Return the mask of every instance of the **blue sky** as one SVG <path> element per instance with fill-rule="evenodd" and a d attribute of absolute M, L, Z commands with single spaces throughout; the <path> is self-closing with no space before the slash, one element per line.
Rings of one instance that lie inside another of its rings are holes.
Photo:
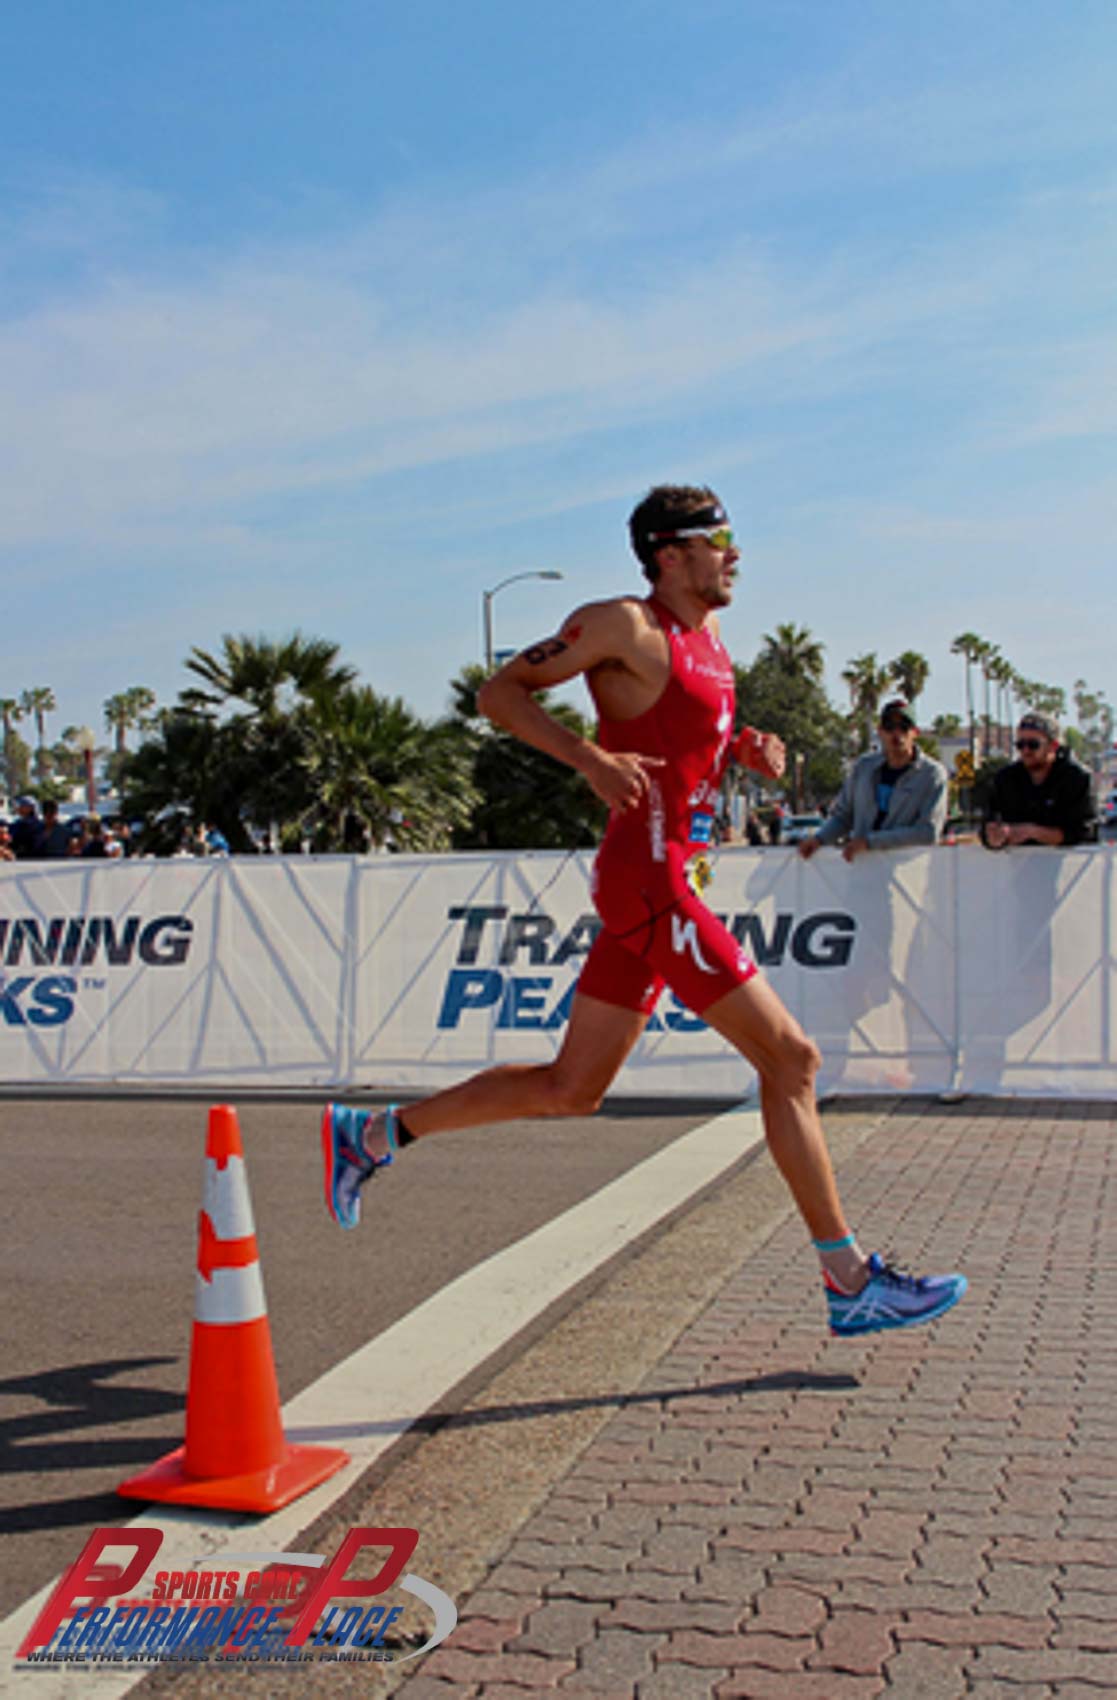
<path fill-rule="evenodd" d="M 190 646 L 215 647 L 224 631 L 333 637 L 367 681 L 432 717 L 445 708 L 448 678 L 481 651 L 481 591 L 522 570 L 561 570 L 565 583 L 518 583 L 494 601 L 497 646 L 519 646 L 552 630 L 569 606 L 641 585 L 623 534 L 627 512 L 651 482 L 676 478 L 716 484 L 745 542 L 745 575 L 723 630 L 736 657 L 747 661 L 780 620 L 805 625 L 825 643 L 832 694 L 853 654 L 921 649 L 933 666 L 924 715 L 961 707 L 961 670 L 948 645 L 965 628 L 990 637 L 1025 676 L 1114 697 L 1117 380 L 1117 156 L 1113 115 L 1117 13 L 1110 0 L 933 0 L 917 8 L 867 0 L 565 0 L 561 6 L 496 0 L 190 0 L 39 0 L 8 15 L 0 125 L 0 696 L 52 685 L 64 723 L 100 724 L 103 698 L 139 682 L 174 700 Z"/>

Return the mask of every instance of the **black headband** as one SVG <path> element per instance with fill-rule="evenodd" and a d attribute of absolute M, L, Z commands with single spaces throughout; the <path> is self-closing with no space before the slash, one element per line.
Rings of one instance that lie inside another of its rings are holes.
<path fill-rule="evenodd" d="M 667 541 L 684 531 L 705 528 L 714 528 L 728 523 L 728 515 L 720 503 L 714 502 L 680 517 L 670 528 L 650 529 L 644 534 L 647 542 Z"/>

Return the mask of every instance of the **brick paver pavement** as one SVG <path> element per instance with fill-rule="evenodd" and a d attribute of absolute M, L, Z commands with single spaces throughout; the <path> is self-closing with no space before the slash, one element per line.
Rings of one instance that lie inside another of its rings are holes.
<path fill-rule="evenodd" d="M 464 1607 L 458 1629 L 401 1690 L 406 1700 L 522 1700 L 529 1694 L 623 1700 L 941 1700 L 1117 1694 L 1117 1557 L 1112 1538 L 1117 1496 L 1117 1201 L 1117 1108 L 1106 1105 L 922 1104 L 888 1118 L 840 1171 L 844 1198 L 864 1237 L 916 1269 L 965 1269 L 972 1289 L 960 1307 L 934 1326 L 847 1343 L 824 1334 L 817 1276 L 796 1218 L 783 1223 L 745 1263 L 563 1477 Z"/>

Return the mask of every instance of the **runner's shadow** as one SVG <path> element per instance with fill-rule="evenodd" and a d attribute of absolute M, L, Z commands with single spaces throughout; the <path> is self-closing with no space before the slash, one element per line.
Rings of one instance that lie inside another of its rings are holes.
<path fill-rule="evenodd" d="M 648 1404 L 670 1405 L 690 1399 L 731 1398 L 766 1392 L 846 1392 L 860 1388 L 859 1378 L 847 1372 L 826 1374 L 788 1369 L 757 1377 L 689 1386 L 644 1389 L 631 1393 L 616 1393 L 537 1400 L 459 1412 L 429 1412 L 415 1419 L 390 1418 L 368 1423 L 329 1424 L 292 1428 L 287 1438 L 303 1443 L 383 1434 L 432 1433 L 447 1429 L 462 1429 L 595 1409 L 625 1409 Z"/>
<path fill-rule="evenodd" d="M 126 1373 L 178 1362 L 174 1357 L 151 1357 L 138 1359 L 110 1360 L 41 1371 L 0 1381 L 0 1394 L 42 1401 L 43 1407 L 0 1418 L 0 1475 L 115 1466 L 149 1461 L 177 1442 L 173 1436 L 79 1437 L 77 1430 L 107 1430 L 123 1424 L 182 1412 L 185 1402 L 182 1394 L 152 1387 L 117 1385 L 113 1378 Z"/>

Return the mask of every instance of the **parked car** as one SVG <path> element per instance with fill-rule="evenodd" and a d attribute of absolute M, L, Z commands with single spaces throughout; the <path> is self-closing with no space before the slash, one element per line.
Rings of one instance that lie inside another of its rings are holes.
<path fill-rule="evenodd" d="M 1101 832 L 1101 837 L 1107 839 L 1117 836 L 1117 790 L 1114 790 L 1102 803 L 1099 811 Z"/>
<path fill-rule="evenodd" d="M 791 814 L 785 818 L 781 840 L 784 845 L 795 845 L 805 839 L 814 835 L 823 825 L 824 817 L 819 813 Z"/>

